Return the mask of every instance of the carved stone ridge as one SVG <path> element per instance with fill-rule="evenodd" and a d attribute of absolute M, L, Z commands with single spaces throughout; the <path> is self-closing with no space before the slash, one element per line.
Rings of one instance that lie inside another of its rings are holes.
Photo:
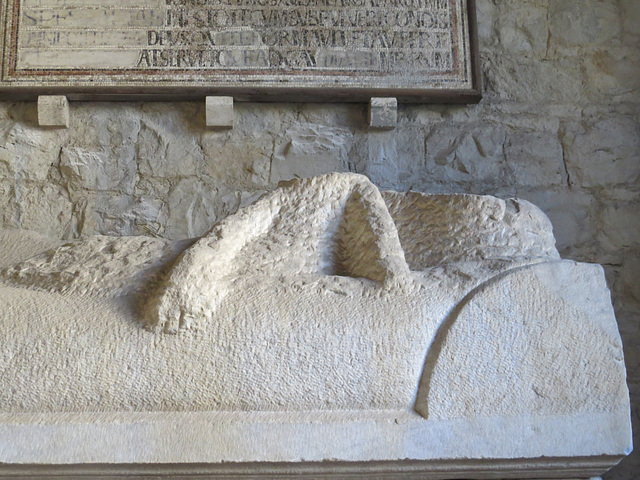
<path fill-rule="evenodd" d="M 630 408 L 621 343 L 602 267 L 559 258 L 549 221 L 539 209 L 523 200 L 474 195 L 435 195 L 381 191 L 363 175 L 335 173 L 288 182 L 214 226 L 205 237 L 177 243 L 150 237 L 93 237 L 60 245 L 0 269 L 0 370 L 0 472 L 31 465 L 105 465 L 125 463 L 136 469 L 190 468 L 195 463 L 217 475 L 245 464 L 247 475 L 289 464 L 301 478 L 314 472 L 346 472 L 355 464 L 383 476 L 395 472 L 437 479 L 514 477 L 549 479 L 557 475 L 587 478 L 598 475 L 631 451 Z M 0 232 L 6 239 L 17 238 L 24 252 L 29 234 Z"/>

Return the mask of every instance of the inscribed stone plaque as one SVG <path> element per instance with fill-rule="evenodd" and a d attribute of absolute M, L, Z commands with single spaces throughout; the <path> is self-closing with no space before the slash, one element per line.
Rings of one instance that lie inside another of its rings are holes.
<path fill-rule="evenodd" d="M 474 10 L 473 0 L 2 0 L 2 73 L 0 88 L 4 96 L 28 93 L 62 93 L 81 96 L 105 95 L 233 95 L 240 99 L 270 98 L 360 100 L 373 96 L 394 96 L 406 101 L 471 101 L 479 99 L 473 30 Z"/>

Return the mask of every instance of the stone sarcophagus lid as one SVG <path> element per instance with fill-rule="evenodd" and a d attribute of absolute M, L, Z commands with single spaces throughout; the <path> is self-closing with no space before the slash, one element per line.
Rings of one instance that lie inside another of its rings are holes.
<path fill-rule="evenodd" d="M 92 237 L 65 245 L 14 231 L 2 231 L 3 267 L 0 273 L 0 370 L 0 474 L 170 474 L 296 476 L 349 475 L 419 478 L 588 478 L 604 472 L 631 451 L 630 409 L 621 344 L 602 267 L 559 259 L 548 219 L 530 202 L 484 196 L 382 192 L 360 175 L 332 174 L 288 183 L 218 224 L 204 238 L 180 243 L 145 237 Z"/>

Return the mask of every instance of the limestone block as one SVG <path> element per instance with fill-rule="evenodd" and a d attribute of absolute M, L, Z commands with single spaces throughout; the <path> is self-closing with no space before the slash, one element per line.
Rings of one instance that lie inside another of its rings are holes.
<path fill-rule="evenodd" d="M 295 466 L 307 462 L 422 462 L 425 469 L 447 464 L 433 478 L 518 475 L 517 462 L 527 464 L 526 476 L 544 478 L 569 466 L 583 478 L 602 473 L 630 451 L 629 400 L 620 338 L 601 267 L 559 259 L 549 221 L 534 205 L 519 199 L 502 200 L 487 196 L 382 192 L 362 175 L 336 173 L 288 182 L 219 223 L 200 239 L 179 244 L 145 237 L 95 237 L 56 246 L 43 253 L 0 269 L 0 370 L 0 464 L 196 463 L 222 465 L 235 462 L 285 462 Z M 30 236 L 3 238 L 27 242 Z"/>
<path fill-rule="evenodd" d="M 0 176 L 19 180 L 38 181 L 42 182 L 46 180 L 52 166 L 57 163 L 60 149 L 68 130 L 61 131 L 56 129 L 42 129 L 15 122 L 0 124 Z"/>
<path fill-rule="evenodd" d="M 505 155 L 507 159 L 507 167 L 518 184 L 535 186 L 548 185 L 560 185 L 567 184 L 566 174 L 563 159 L 563 153 L 561 144 L 556 133 L 521 131 L 510 136 L 505 147 Z"/>
<path fill-rule="evenodd" d="M 135 142 L 136 148 L 136 157 L 132 164 L 137 164 L 141 175 L 162 178 L 184 177 L 198 174 L 204 162 L 204 153 L 200 145 L 198 137 L 193 135 L 194 125 L 189 122 L 189 118 L 194 118 L 202 114 L 196 108 L 172 109 L 166 112 L 147 106 L 145 117 L 140 120 L 140 132 Z"/>
<path fill-rule="evenodd" d="M 517 2 L 502 2 L 501 14 L 499 18 L 499 26 L 494 34 L 498 35 L 500 45 L 509 50 L 519 52 L 543 53 L 546 48 L 548 34 L 547 17 L 548 13 L 545 5 L 528 4 L 528 8 L 522 8 L 522 4 Z"/>
<path fill-rule="evenodd" d="M 120 190 L 126 192 L 132 192 L 138 173 L 135 163 L 127 159 L 114 157 L 105 151 L 97 150 L 89 150 L 77 147 L 63 147 L 61 150 L 58 168 L 66 184 L 73 190 L 84 189 L 97 191 Z"/>
<path fill-rule="evenodd" d="M 485 2 L 478 2 L 476 6 L 476 13 L 478 33 L 478 37 L 482 45 L 486 45 L 487 47 L 495 47 L 499 42 L 500 37 L 497 30 L 498 22 L 498 7 L 491 2 Z"/>
<path fill-rule="evenodd" d="M 568 0 L 561 2 L 553 2 L 549 5 L 550 31 L 551 35 L 550 41 L 564 46 L 583 45 L 591 43 L 605 43 L 620 34 L 620 16 L 618 2 L 601 2 L 594 0 Z"/>
<path fill-rule="evenodd" d="M 397 121 L 397 98 L 374 97 L 370 99 L 369 108 L 369 126 L 373 128 L 392 129 L 396 127 Z"/>
<path fill-rule="evenodd" d="M 608 205 L 601 210 L 601 221 L 602 229 L 598 233 L 598 237 L 605 250 L 613 252 L 623 251 L 631 247 L 636 247 L 640 246 L 640 240 L 638 233 L 640 230 L 640 214 L 638 204 L 632 204 Z"/>
<path fill-rule="evenodd" d="M 558 239 L 556 245 L 559 251 L 565 255 L 575 256 L 575 251 L 593 240 L 593 233 L 596 229 L 597 203 L 590 194 L 582 192 L 570 192 L 565 189 L 560 189 L 556 191 L 531 192 L 527 194 L 527 199 L 537 205 L 547 214 L 553 225 L 554 236 Z"/>
<path fill-rule="evenodd" d="M 79 220 L 99 233 L 107 235 L 128 235 L 153 234 L 159 230 L 161 222 L 165 221 L 162 215 L 163 201 L 156 197 L 143 195 L 139 196 L 123 195 L 118 193 L 100 192 L 97 196 L 88 198 L 92 204 L 90 207 L 93 212 L 93 217 L 88 217 L 86 209 Z"/>
<path fill-rule="evenodd" d="M 53 127 L 58 127 L 69 128 L 69 104 L 66 96 L 60 95 L 42 95 L 38 97 L 38 122 L 40 126 Z"/>
<path fill-rule="evenodd" d="M 20 197 L 19 226 L 24 229 L 37 231 L 55 238 L 64 238 L 70 234 L 72 210 L 72 205 L 64 188 L 54 185 L 43 185 L 32 183 L 17 186 Z"/>
<path fill-rule="evenodd" d="M 615 286 L 617 290 L 621 290 L 623 298 L 630 300 L 640 305 L 640 282 L 638 282 L 638 278 L 640 275 L 640 256 L 636 255 L 630 255 L 624 257 L 624 267 L 621 272 L 620 279 L 620 284 Z M 638 368 L 639 373 L 640 371 L 640 360 L 634 364 L 630 362 L 630 365 L 636 365 Z M 636 321 L 629 322 L 634 325 L 640 327 L 640 322 Z"/>
<path fill-rule="evenodd" d="M 165 223 L 164 236 L 171 239 L 196 238 L 203 235 L 209 231 L 216 222 L 216 204 L 215 200 L 218 193 L 217 189 L 201 180 L 192 177 L 181 179 L 169 190 L 165 204 L 167 219 Z"/>
<path fill-rule="evenodd" d="M 517 101 L 533 105 L 553 103 L 570 104 L 578 102 L 586 96 L 581 59 L 575 52 L 570 57 L 557 60 L 541 61 L 537 59 L 530 59 L 517 54 L 512 56 L 490 53 L 487 62 L 487 89 L 503 100 Z M 564 2 L 554 2 L 554 4 L 561 4 Z"/>
<path fill-rule="evenodd" d="M 591 120 L 569 125 L 564 140 L 568 172 L 573 185 L 585 187 L 602 186 L 612 186 L 618 184 L 635 183 L 640 177 L 640 124 L 632 117 L 619 117 Z"/>
<path fill-rule="evenodd" d="M 0 213 L 1 211 L 0 218 L 1 219 L 3 228 L 11 226 L 15 229 L 19 224 L 19 210 L 17 210 L 14 186 L 9 182 L 0 182 Z"/>
<path fill-rule="evenodd" d="M 507 133 L 504 127 L 484 122 L 480 124 L 470 124 L 462 128 L 447 124 L 439 125 L 431 129 L 425 140 L 426 169 L 430 177 L 440 182 L 463 181 L 472 181 L 492 184 L 510 177 L 507 171 L 504 145 L 507 141 Z"/>
<path fill-rule="evenodd" d="M 289 127 L 282 137 L 275 140 L 275 151 L 270 165 L 269 180 L 276 184 L 280 181 L 303 177 L 310 177 L 333 171 L 346 171 L 349 158 L 349 152 L 353 143 L 353 135 L 348 129 L 344 128 L 314 124 L 302 124 Z"/>
<path fill-rule="evenodd" d="M 233 128 L 234 122 L 234 114 L 233 97 L 207 96 L 206 99 L 206 124 L 207 128 L 225 129 Z"/>
<path fill-rule="evenodd" d="M 95 104 L 79 103 L 74 111 L 73 128 L 68 130 L 68 141 L 56 151 L 57 157 L 56 165 L 60 176 L 57 182 L 65 186 L 74 201 L 79 202 L 104 192 L 113 195 L 117 193 L 132 195 L 140 173 L 137 155 L 143 145 L 140 138 L 141 123 L 139 112 L 127 105 L 117 107 L 110 103 L 101 108 L 96 108 Z"/>
<path fill-rule="evenodd" d="M 202 140 L 202 150 L 206 160 L 203 165 L 203 172 L 220 183 L 248 189 L 254 188 L 258 185 L 269 185 L 273 157 L 274 169 L 276 162 L 274 152 L 274 137 L 266 132 L 245 132 L 237 125 L 233 130 L 204 132 Z M 246 142 L 247 135 L 251 136 L 252 142 Z"/>
<path fill-rule="evenodd" d="M 637 102 L 640 90 L 640 63 L 636 61 L 638 45 L 629 46 L 625 45 L 605 48 L 597 50 L 587 57 L 585 62 L 590 96 L 595 99 L 603 99 L 600 101 L 609 101 L 613 99 L 618 102 L 622 101 Z"/>
<path fill-rule="evenodd" d="M 622 0 L 619 5 L 622 12 L 622 17 L 624 25 L 625 30 L 632 34 L 640 35 L 640 4 L 633 0 Z"/>
<path fill-rule="evenodd" d="M 357 150 L 363 151 L 361 158 L 352 158 L 358 171 L 363 173 L 375 183 L 384 188 L 393 189 L 398 182 L 399 166 L 397 163 L 387 161 L 391 158 L 399 158 L 398 151 L 398 145 L 397 130 L 392 131 L 379 131 L 372 135 L 365 133 L 359 138 L 359 142 Z"/>

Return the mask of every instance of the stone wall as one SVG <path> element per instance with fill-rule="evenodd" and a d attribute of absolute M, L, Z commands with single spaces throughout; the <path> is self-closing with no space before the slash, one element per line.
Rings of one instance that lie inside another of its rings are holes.
<path fill-rule="evenodd" d="M 640 431 L 640 3 L 636 0 L 478 0 L 479 34 L 485 89 L 483 102 L 473 106 L 399 106 L 399 126 L 391 132 L 369 131 L 366 127 L 366 109 L 364 105 L 324 104 L 236 104 L 236 127 L 222 132 L 204 130 L 204 104 L 72 103 L 69 130 L 45 130 L 37 127 L 35 104 L 0 103 L 0 226 L 34 230 L 58 237 L 71 238 L 98 233 L 123 235 L 144 234 L 176 239 L 200 235 L 225 216 L 276 186 L 280 180 L 332 171 L 353 171 L 366 174 L 382 188 L 431 192 L 464 192 L 523 197 L 539 205 L 551 218 L 562 256 L 605 265 L 625 347 L 635 431 Z M 640 470 L 640 454 L 633 454 L 606 477 L 627 480 Z"/>

